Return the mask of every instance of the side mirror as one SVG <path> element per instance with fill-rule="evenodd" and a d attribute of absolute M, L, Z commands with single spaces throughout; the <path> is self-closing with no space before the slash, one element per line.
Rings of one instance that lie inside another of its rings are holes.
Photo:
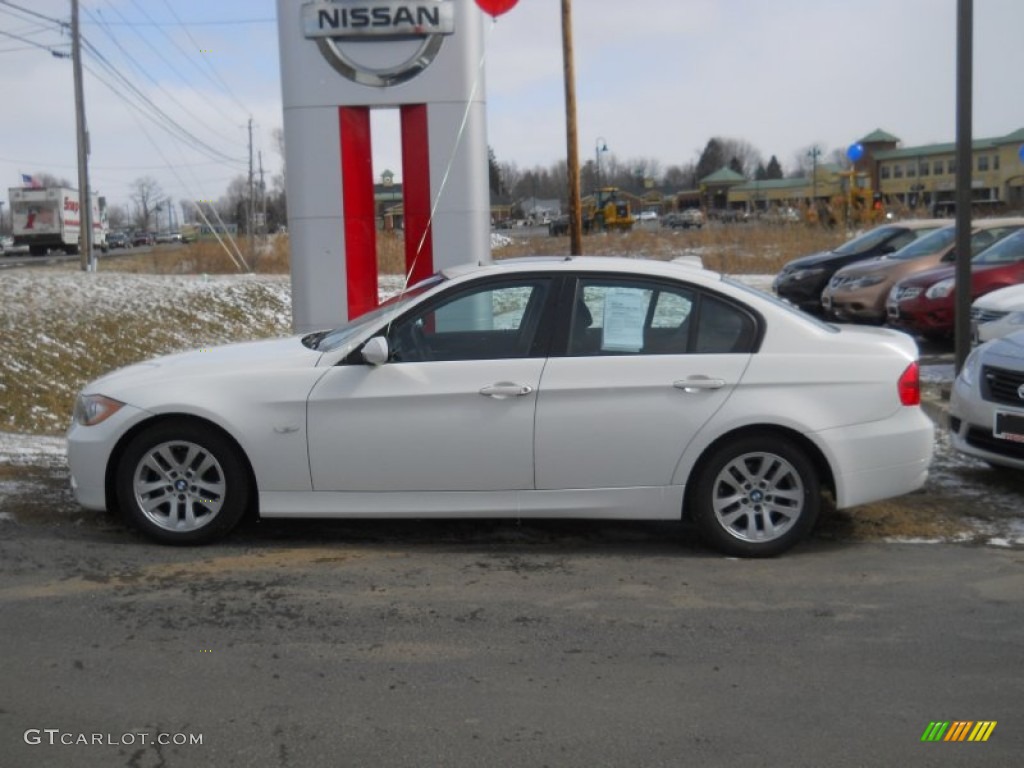
<path fill-rule="evenodd" d="M 375 367 L 382 365 L 388 361 L 390 354 L 388 343 L 385 337 L 381 336 L 375 336 L 368 340 L 362 348 L 361 353 L 364 362 Z"/>

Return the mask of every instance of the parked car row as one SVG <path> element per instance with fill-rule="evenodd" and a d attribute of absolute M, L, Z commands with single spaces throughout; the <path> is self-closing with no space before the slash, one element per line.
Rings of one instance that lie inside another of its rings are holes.
<path fill-rule="evenodd" d="M 808 311 L 842 322 L 885 323 L 928 338 L 943 338 L 952 334 L 954 327 L 955 275 L 955 227 L 949 220 L 920 220 L 887 224 L 869 231 L 834 250 L 792 260 L 780 272 L 773 283 L 775 293 Z M 972 275 L 971 295 L 974 299 L 1006 286 L 1024 283 L 1024 217 L 981 219 L 972 223 L 971 247 Z M 1009 297 L 1007 306 L 991 310 L 1001 314 L 983 319 L 979 309 L 977 325 L 1015 313 L 1014 304 Z"/>

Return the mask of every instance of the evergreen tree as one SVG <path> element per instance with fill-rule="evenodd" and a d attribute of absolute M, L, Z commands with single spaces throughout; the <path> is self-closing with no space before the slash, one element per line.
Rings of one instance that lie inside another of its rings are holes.
<path fill-rule="evenodd" d="M 708 142 L 699 159 L 697 164 L 696 177 L 698 181 L 712 174 L 722 168 L 726 161 L 721 143 L 717 138 L 712 138 Z"/>
<path fill-rule="evenodd" d="M 755 171 L 754 178 L 758 181 L 762 181 L 767 179 L 767 171 L 763 163 L 759 163 Z"/>
<path fill-rule="evenodd" d="M 765 169 L 765 179 L 783 179 L 783 171 L 775 155 L 772 155 L 766 168 Z"/>
<path fill-rule="evenodd" d="M 741 161 L 736 157 L 732 157 L 729 163 L 729 169 L 742 176 L 744 175 L 743 167 Z"/>

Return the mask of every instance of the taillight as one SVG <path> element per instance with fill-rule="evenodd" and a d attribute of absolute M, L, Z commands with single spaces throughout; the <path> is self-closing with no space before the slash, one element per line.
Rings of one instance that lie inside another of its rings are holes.
<path fill-rule="evenodd" d="M 920 371 L 918 363 L 915 361 L 908 366 L 898 380 L 898 390 L 901 403 L 905 406 L 913 406 L 920 405 L 921 400 L 920 379 Z"/>

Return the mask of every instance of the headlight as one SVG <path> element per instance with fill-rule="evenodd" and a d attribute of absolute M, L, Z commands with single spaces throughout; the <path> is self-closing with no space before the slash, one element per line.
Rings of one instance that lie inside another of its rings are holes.
<path fill-rule="evenodd" d="M 851 281 L 850 286 L 851 288 L 864 288 L 880 284 L 885 280 L 885 276 L 876 275 L 874 276 L 865 276 Z"/>
<path fill-rule="evenodd" d="M 100 395 L 79 395 L 76 401 L 73 414 L 74 422 L 84 426 L 94 426 L 103 422 L 123 407 L 125 403 Z"/>
<path fill-rule="evenodd" d="M 932 299 L 945 298 L 949 296 L 953 291 L 955 287 L 955 278 L 947 278 L 929 287 L 925 293 L 926 298 Z"/>
<path fill-rule="evenodd" d="M 817 268 L 813 268 L 799 269 L 791 273 L 790 278 L 796 280 L 800 280 L 821 275 L 825 270 L 819 267 Z"/>
<path fill-rule="evenodd" d="M 959 374 L 959 379 L 965 384 L 973 388 L 977 379 L 977 372 L 979 357 L 979 347 L 972 351 L 968 356 Z"/>

